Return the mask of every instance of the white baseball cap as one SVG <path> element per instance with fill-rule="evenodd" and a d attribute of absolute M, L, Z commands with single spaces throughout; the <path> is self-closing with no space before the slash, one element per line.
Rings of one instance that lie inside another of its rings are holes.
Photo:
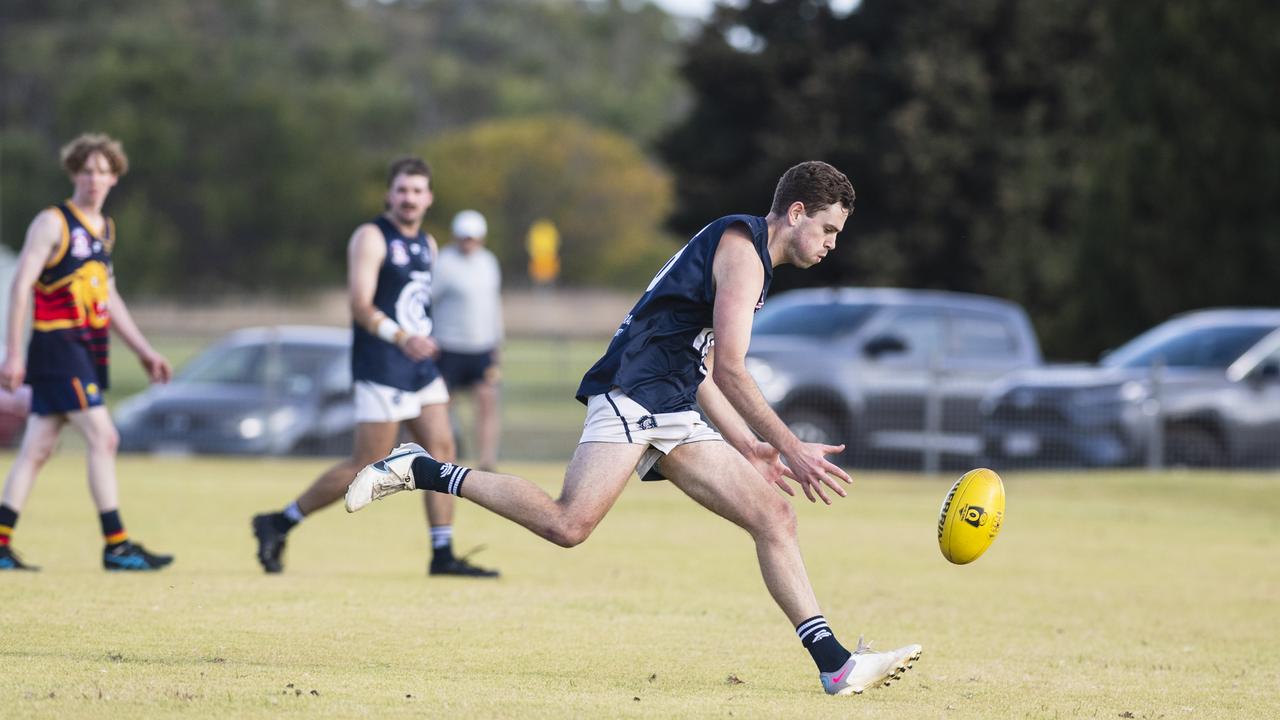
<path fill-rule="evenodd" d="M 452 233 L 454 237 L 462 238 L 466 237 L 483 239 L 487 233 L 487 223 L 483 215 L 477 211 L 468 209 L 460 212 L 452 219 Z"/>

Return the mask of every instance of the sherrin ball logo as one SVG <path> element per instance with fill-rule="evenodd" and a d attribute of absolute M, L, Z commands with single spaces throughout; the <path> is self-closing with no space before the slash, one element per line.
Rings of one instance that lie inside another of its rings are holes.
<path fill-rule="evenodd" d="M 990 469 L 980 468 L 966 473 L 953 485 L 943 501 L 938 522 L 938 543 L 943 556 L 953 564 L 967 564 L 981 556 L 990 546 L 1001 529 L 1005 510 L 1005 493 L 1001 477 Z"/>

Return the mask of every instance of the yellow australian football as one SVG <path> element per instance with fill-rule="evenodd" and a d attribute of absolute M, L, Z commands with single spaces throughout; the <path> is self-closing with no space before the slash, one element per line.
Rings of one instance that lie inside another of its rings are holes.
<path fill-rule="evenodd" d="M 989 468 L 978 468 L 965 473 L 951 488 L 943 501 L 938 522 L 938 540 L 941 552 L 947 560 L 955 564 L 966 564 L 974 561 L 988 549 L 1001 530 L 1005 511 L 1005 490 L 1000 476 Z"/>

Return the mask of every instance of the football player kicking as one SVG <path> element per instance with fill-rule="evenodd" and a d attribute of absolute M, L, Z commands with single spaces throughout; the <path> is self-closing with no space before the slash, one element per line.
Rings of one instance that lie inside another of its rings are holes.
<path fill-rule="evenodd" d="M 583 434 L 566 472 L 560 498 L 554 499 L 526 479 L 439 462 L 416 444 L 406 444 L 358 473 L 346 493 L 346 507 L 352 513 L 389 494 L 415 489 L 464 497 L 558 545 L 569 548 L 583 542 L 613 505 L 634 471 L 644 480 L 668 479 L 696 502 L 745 529 L 753 539 L 764 583 L 816 663 L 824 690 L 831 694 L 856 693 L 899 677 L 922 652 L 916 644 L 876 653 L 860 641 L 852 652 L 839 642 L 822 614 L 802 561 L 794 508 L 775 489 L 794 495 L 793 480 L 811 502 L 846 495 L 847 474 L 825 457 L 844 448 L 800 441 L 770 408 L 744 366 L 753 315 L 764 303 L 775 267 L 787 263 L 810 268 L 829 254 L 853 207 L 854 191 L 846 176 L 825 162 L 806 162 L 790 168 L 779 180 L 768 216 L 732 215 L 711 222 L 665 264 L 620 326 L 603 357 L 586 373 L 576 395 L 588 408 Z M 702 421 L 699 406 L 714 423 L 714 430 Z"/>

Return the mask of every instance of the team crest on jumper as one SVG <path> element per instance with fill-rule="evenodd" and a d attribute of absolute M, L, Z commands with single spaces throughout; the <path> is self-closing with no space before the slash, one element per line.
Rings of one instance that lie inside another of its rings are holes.
<path fill-rule="evenodd" d="M 391 241 L 388 248 L 390 263 L 397 266 L 404 266 L 410 263 L 409 253 L 404 242 L 398 239 Z"/>
<path fill-rule="evenodd" d="M 433 324 L 429 312 L 431 302 L 430 291 L 431 273 L 427 271 L 415 271 L 410 273 L 410 279 L 402 289 L 395 305 L 397 322 L 410 334 L 421 335 L 431 335 Z"/>
<path fill-rule="evenodd" d="M 70 256 L 80 259 L 88 258 L 92 255 L 93 251 L 91 247 L 90 238 L 86 230 L 78 227 L 72 231 L 70 239 Z"/>

